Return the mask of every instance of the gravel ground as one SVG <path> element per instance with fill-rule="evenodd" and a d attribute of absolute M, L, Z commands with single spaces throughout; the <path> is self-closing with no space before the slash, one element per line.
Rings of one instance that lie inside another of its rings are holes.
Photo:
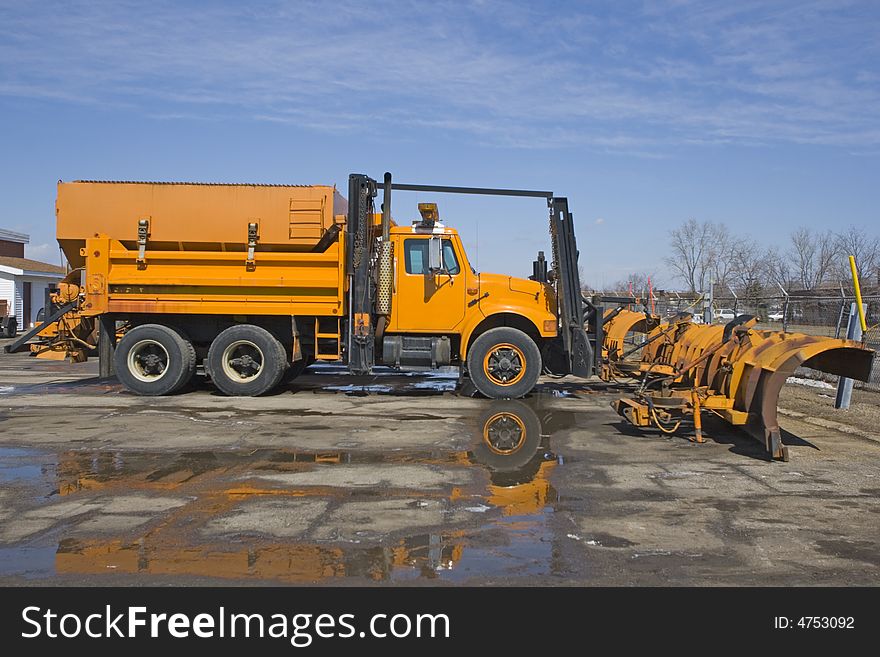
<path fill-rule="evenodd" d="M 127 394 L 116 381 L 97 378 L 94 361 L 77 365 L 0 354 L 0 583 L 22 585 L 72 584 L 145 585 L 259 584 L 552 585 L 877 585 L 880 581 L 880 536 L 877 532 L 880 456 L 874 395 L 857 390 L 851 411 L 833 411 L 832 389 L 787 384 L 782 393 L 780 420 L 792 459 L 787 463 L 769 461 L 762 444 L 717 418 L 706 417 L 706 444 L 690 443 L 686 432 L 670 437 L 629 427 L 609 407 L 618 391 L 597 381 L 542 379 L 535 393 L 523 401 L 493 401 L 456 395 L 454 374 L 404 375 L 382 371 L 371 377 L 350 378 L 338 367 L 314 368 L 275 394 L 259 398 L 224 398 L 203 382 L 181 395 L 147 399 Z"/>
<path fill-rule="evenodd" d="M 793 413 L 802 414 L 807 421 L 818 420 L 848 426 L 862 433 L 869 438 L 873 436 L 875 440 L 880 440 L 880 393 L 863 390 L 854 390 L 850 408 L 846 410 L 834 409 L 834 403 L 836 390 L 832 389 L 824 389 L 790 383 L 783 387 L 779 400 L 780 416 Z"/>

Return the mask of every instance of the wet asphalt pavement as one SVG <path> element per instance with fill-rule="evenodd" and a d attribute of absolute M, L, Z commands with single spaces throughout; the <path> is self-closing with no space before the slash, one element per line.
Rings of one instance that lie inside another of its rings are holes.
<path fill-rule="evenodd" d="M 792 457 L 789 463 L 768 462 L 759 443 L 719 421 L 707 420 L 708 444 L 627 428 L 608 406 L 617 391 L 599 383 L 548 379 L 525 401 L 493 401 L 456 395 L 456 373 L 405 375 L 386 370 L 367 378 L 348 378 L 339 367 L 315 367 L 277 394 L 257 399 L 230 399 L 201 382 L 184 394 L 163 398 L 138 398 L 95 376 L 96 363 L 75 365 L 0 354 L 0 584 L 406 584 L 553 585 L 880 584 L 880 443 L 869 439 L 816 426 L 794 417 L 783 420 Z"/>

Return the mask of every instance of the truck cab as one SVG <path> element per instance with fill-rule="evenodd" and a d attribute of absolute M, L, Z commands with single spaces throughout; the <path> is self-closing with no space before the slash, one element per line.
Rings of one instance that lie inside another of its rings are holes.
<path fill-rule="evenodd" d="M 458 231 L 439 222 L 414 222 L 412 226 L 391 228 L 390 235 L 394 257 L 394 290 L 392 307 L 382 340 L 382 362 L 394 366 L 434 366 L 452 364 L 467 367 L 469 374 L 478 378 L 483 389 L 497 392 L 497 396 L 522 397 L 521 390 L 533 388 L 535 378 L 540 372 L 540 354 L 532 372 L 527 362 L 544 342 L 557 337 L 557 310 L 553 287 L 548 283 L 505 275 L 476 272 L 469 262 Z M 467 357 L 479 337 L 494 329 L 499 342 L 490 344 L 477 344 L 478 355 L 469 361 Z"/>

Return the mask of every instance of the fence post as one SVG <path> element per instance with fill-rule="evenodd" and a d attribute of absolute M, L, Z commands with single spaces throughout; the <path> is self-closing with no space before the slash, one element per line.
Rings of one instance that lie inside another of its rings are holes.
<path fill-rule="evenodd" d="M 851 378 L 841 377 L 839 379 L 836 397 L 834 407 L 838 409 L 849 409 L 854 382 Z M 857 303 L 852 302 L 847 327 L 847 340 L 861 341 L 862 336 L 862 328 Z"/>
<path fill-rule="evenodd" d="M 714 284 L 711 280 L 709 283 L 709 288 L 708 299 L 704 301 L 704 315 L 703 320 L 705 324 L 713 324 L 713 306 Z"/>
<path fill-rule="evenodd" d="M 844 316 L 845 310 L 845 298 L 842 283 L 840 289 L 841 296 L 840 300 L 840 304 L 838 317 L 835 329 L 835 338 L 840 338 L 841 324 Z"/>
<path fill-rule="evenodd" d="M 783 332 L 787 332 L 788 320 L 789 296 L 787 292 L 777 280 L 777 285 L 782 292 L 784 296 L 783 307 L 782 326 Z"/>

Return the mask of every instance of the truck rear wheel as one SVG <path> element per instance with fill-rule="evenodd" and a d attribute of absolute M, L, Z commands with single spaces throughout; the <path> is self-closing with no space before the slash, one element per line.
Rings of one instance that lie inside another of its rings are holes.
<path fill-rule="evenodd" d="M 216 387 L 228 396 L 258 396 L 271 390 L 279 384 L 287 369 L 287 354 L 281 343 L 268 331 L 255 325 L 242 324 L 227 328 L 215 338 L 209 349 L 206 361 L 206 369 Z"/>
<path fill-rule="evenodd" d="M 0 336 L 8 338 L 14 338 L 17 334 L 17 320 L 14 316 L 10 316 L 0 321 Z"/>
<path fill-rule="evenodd" d="M 157 324 L 146 324 L 135 327 L 126 333 L 116 347 L 114 361 L 117 377 L 127 389 L 139 395 L 154 396 L 170 394 L 178 390 L 191 380 L 195 372 L 196 364 L 196 356 L 192 343 L 173 328 Z"/>
<path fill-rule="evenodd" d="M 533 389 L 539 378 L 541 369 L 541 355 L 535 342 L 525 333 L 512 327 L 498 327 L 487 331 L 476 338 L 468 351 L 467 362 L 469 375 L 478 391 L 490 398 L 518 398 L 527 394 Z"/>

